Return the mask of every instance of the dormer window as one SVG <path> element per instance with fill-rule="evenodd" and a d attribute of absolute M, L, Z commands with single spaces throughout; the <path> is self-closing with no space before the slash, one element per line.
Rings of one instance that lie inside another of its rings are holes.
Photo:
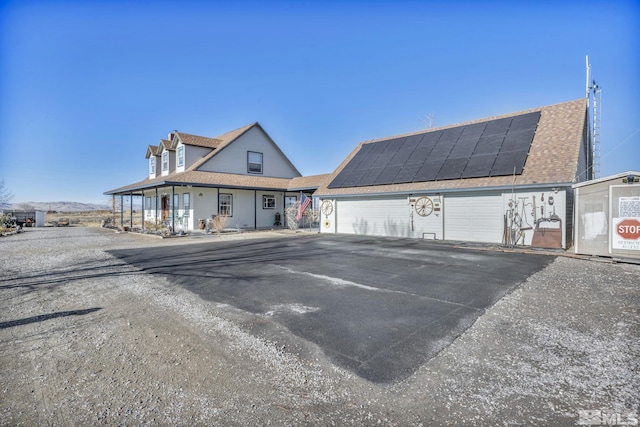
<path fill-rule="evenodd" d="M 162 171 L 164 172 L 168 171 L 169 167 L 169 152 L 167 151 L 163 151 L 162 156 Z"/>
<path fill-rule="evenodd" d="M 247 169 L 248 173 L 261 174 L 263 173 L 263 154 L 258 152 L 254 152 L 248 151 L 248 164 Z"/>
<path fill-rule="evenodd" d="M 155 175 L 156 171 L 156 158 L 153 154 L 149 159 L 149 171 L 150 175 Z"/>
<path fill-rule="evenodd" d="M 184 165 L 184 146 L 179 146 L 177 149 L 177 167 L 183 167 Z"/>

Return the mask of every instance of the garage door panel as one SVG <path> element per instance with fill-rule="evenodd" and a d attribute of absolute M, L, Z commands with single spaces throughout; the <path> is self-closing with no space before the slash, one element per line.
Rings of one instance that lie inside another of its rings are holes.
<path fill-rule="evenodd" d="M 389 236 L 408 237 L 409 224 L 408 221 L 408 207 L 406 198 L 400 199 L 347 200 L 338 201 L 336 207 L 337 233 L 370 235 L 379 236 Z"/>
<path fill-rule="evenodd" d="M 444 211 L 445 221 L 445 239 L 477 242 L 498 243 L 502 242 L 503 223 L 502 200 L 501 195 L 477 195 L 473 196 L 450 196 L 445 199 Z"/>

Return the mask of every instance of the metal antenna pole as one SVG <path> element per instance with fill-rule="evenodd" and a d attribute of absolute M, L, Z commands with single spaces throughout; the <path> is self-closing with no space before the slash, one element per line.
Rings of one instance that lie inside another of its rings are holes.
<path fill-rule="evenodd" d="M 593 174 L 594 179 L 600 177 L 600 139 L 601 117 L 601 89 L 594 80 L 593 83 L 593 106 L 592 110 L 593 118 L 593 128 L 592 132 L 593 144 Z"/>

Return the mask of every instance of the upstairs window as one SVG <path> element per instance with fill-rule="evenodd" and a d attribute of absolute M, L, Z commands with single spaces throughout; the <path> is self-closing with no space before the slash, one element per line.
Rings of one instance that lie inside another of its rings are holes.
<path fill-rule="evenodd" d="M 248 165 L 247 169 L 248 173 L 263 174 L 263 154 L 258 152 L 254 152 L 248 151 Z"/>
<path fill-rule="evenodd" d="M 152 176 L 153 175 L 156 173 L 156 157 L 152 155 L 149 159 L 149 172 Z"/>
<path fill-rule="evenodd" d="M 180 167 L 184 166 L 184 146 L 179 146 L 177 149 L 177 166 Z"/>
<path fill-rule="evenodd" d="M 162 170 L 163 172 L 168 171 L 169 165 L 169 155 L 168 151 L 164 151 L 162 154 Z"/>

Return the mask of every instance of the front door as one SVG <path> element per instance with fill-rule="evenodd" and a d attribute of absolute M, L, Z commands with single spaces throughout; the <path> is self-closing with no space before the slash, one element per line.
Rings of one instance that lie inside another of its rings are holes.
<path fill-rule="evenodd" d="M 162 221 L 164 221 L 168 219 L 169 215 L 169 196 L 162 196 L 161 203 L 161 207 L 162 211 L 161 216 Z"/>

